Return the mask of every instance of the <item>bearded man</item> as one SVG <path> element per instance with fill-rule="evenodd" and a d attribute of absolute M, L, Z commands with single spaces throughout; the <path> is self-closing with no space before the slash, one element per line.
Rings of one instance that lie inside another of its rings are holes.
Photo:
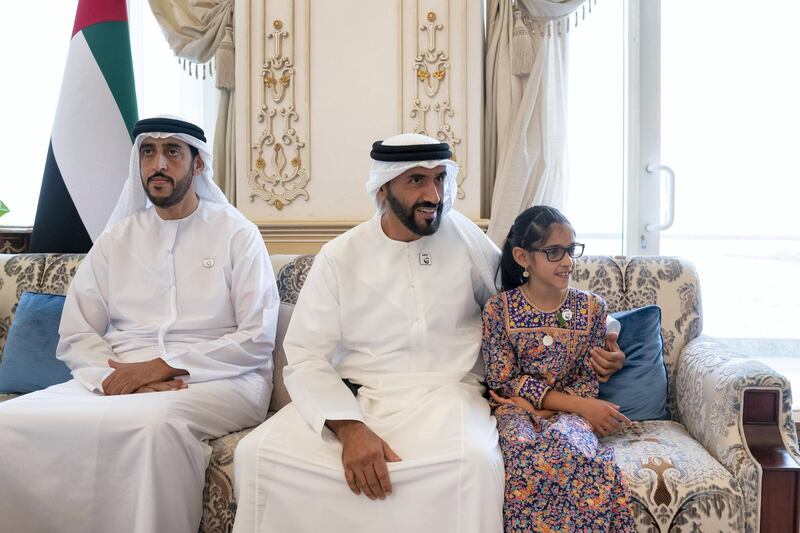
<path fill-rule="evenodd" d="M 288 364 L 283 374 L 292 402 L 239 442 L 235 455 L 235 486 L 238 504 L 234 532 L 409 532 L 415 531 L 501 533 L 504 474 L 495 423 L 483 394 L 483 363 L 479 355 L 482 304 L 496 291 L 495 274 L 500 252 L 476 225 L 454 209 L 457 168 L 448 145 L 423 135 L 405 134 L 374 143 L 367 190 L 378 211 L 375 217 L 327 243 L 316 257 L 302 289 L 284 343 Z M 358 388 L 355 396 L 343 379 Z"/>
<path fill-rule="evenodd" d="M 211 179 L 212 157 L 201 128 L 176 118 L 159 117 L 139 121 L 135 126 L 129 178 L 107 226 L 81 264 L 69 288 L 59 331 L 58 357 L 68 365 L 74 379 L 0 404 L 0 514 L 4 528 L 17 532 L 197 532 L 201 519 L 205 471 L 212 451 L 206 441 L 264 421 L 271 392 L 272 358 L 279 300 L 270 262 L 259 230 L 230 205 Z"/>

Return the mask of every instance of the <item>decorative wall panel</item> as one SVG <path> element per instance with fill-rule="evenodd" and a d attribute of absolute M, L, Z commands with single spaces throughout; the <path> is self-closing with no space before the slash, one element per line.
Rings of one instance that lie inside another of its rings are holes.
<path fill-rule="evenodd" d="M 451 100 L 451 76 L 447 75 L 450 68 L 448 49 L 450 32 L 440 20 L 440 16 L 434 11 L 420 12 L 418 0 L 415 9 L 418 22 L 417 29 L 416 49 L 413 68 L 416 74 L 417 80 L 410 117 L 416 120 L 413 131 L 436 138 L 449 144 L 453 152 L 453 159 L 460 164 L 460 171 L 457 179 L 458 185 L 458 199 L 466 198 L 462 185 L 467 176 L 464 162 L 460 162 L 460 156 L 463 151 L 461 138 L 454 133 L 451 121 L 455 114 Z"/>
<path fill-rule="evenodd" d="M 296 19 L 294 2 L 290 2 L 288 22 L 275 17 L 269 8 L 262 13 L 263 43 L 259 56 L 263 57 L 258 76 L 261 82 L 257 94 L 261 104 L 251 111 L 256 113 L 256 120 L 260 127 L 257 138 L 249 145 L 253 153 L 248 174 L 249 196 L 250 202 L 259 199 L 280 210 L 298 198 L 309 199 L 309 194 L 306 188 L 310 178 L 306 143 L 300 136 L 297 127 L 300 117 L 296 104 L 295 49 L 294 43 L 298 35 L 294 30 Z M 300 111 L 308 113 L 307 108 Z"/>
<path fill-rule="evenodd" d="M 483 28 L 481 2 L 470 0 L 237 0 L 235 12 L 236 44 L 237 208 L 267 231 L 280 228 L 280 243 L 289 242 L 293 226 L 298 228 L 297 242 L 305 242 L 310 223 L 321 237 L 333 232 L 373 216 L 374 209 L 365 193 L 371 142 L 403 132 L 421 132 L 451 144 L 460 167 L 457 208 L 472 219 L 480 219 L 480 176 L 469 171 L 480 168 L 481 134 Z"/>

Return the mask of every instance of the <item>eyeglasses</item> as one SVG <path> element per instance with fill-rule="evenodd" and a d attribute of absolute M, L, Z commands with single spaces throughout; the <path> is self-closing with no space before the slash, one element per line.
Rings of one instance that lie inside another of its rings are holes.
<path fill-rule="evenodd" d="M 557 262 L 562 260 L 565 254 L 569 254 L 570 258 L 578 258 L 582 256 L 584 251 L 584 244 L 578 243 L 574 243 L 567 247 L 554 247 L 539 249 L 541 248 L 532 248 L 531 251 L 545 253 L 549 262 Z"/>

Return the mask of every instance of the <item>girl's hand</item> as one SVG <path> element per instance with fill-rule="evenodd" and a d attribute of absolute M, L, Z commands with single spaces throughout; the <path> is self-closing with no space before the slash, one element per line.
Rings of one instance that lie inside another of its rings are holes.
<path fill-rule="evenodd" d="M 490 394 L 493 400 L 502 405 L 513 405 L 521 408 L 527 412 L 542 418 L 548 418 L 556 413 L 554 411 L 546 410 L 539 410 L 534 408 L 532 404 L 522 397 L 516 396 L 508 399 L 498 396 L 493 390 L 489 390 Z"/>
<path fill-rule="evenodd" d="M 606 401 L 592 398 L 583 398 L 577 413 L 590 423 L 594 431 L 601 436 L 606 436 L 631 423 L 629 419 L 619 412 L 619 406 Z"/>

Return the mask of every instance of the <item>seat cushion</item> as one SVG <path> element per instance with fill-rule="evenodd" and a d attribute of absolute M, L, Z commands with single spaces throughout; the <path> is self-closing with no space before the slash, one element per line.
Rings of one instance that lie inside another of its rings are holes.
<path fill-rule="evenodd" d="M 71 374 L 65 363 L 56 358 L 56 349 L 59 339 L 58 329 L 64 304 L 65 296 L 26 292 L 21 295 L 14 320 L 9 330 L 3 359 L 0 363 L 0 393 L 26 393 L 39 390 L 70 380 Z"/>
<path fill-rule="evenodd" d="M 614 447 L 617 462 L 620 466 L 631 491 L 632 509 L 639 531 L 743 531 L 743 494 L 736 479 L 697 442 L 692 438 L 681 424 L 671 421 L 649 421 L 634 423 L 620 434 L 604 438 L 603 442 Z"/>
<path fill-rule="evenodd" d="M 620 411 L 632 421 L 658 420 L 669 420 L 670 416 L 666 406 L 668 381 L 663 358 L 663 343 L 661 335 L 661 312 L 658 306 L 653 305 L 611 314 L 622 325 L 618 340 L 619 347 L 626 355 L 624 367 L 611 376 L 608 382 L 600 384 L 599 398 L 620 405 Z"/>
<path fill-rule="evenodd" d="M 206 480 L 203 498 L 203 511 L 199 533 L 212 533 L 232 531 L 236 508 L 233 480 L 233 460 L 236 444 L 254 428 L 247 428 L 213 440 L 208 443 L 213 448 L 209 464 L 206 470 Z"/>

